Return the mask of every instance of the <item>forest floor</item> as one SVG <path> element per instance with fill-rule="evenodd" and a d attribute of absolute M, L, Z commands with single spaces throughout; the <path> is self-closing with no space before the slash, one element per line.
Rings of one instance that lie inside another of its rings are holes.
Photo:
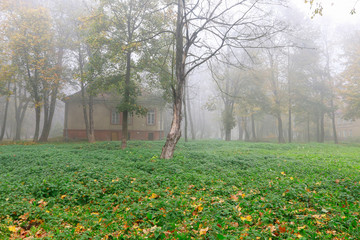
<path fill-rule="evenodd" d="M 41 239 L 142 239 L 147 238 L 192 239 L 360 239 L 360 145 L 306 144 L 288 144 L 205 141 L 182 142 L 178 144 L 174 158 L 170 160 L 158 159 L 163 142 L 149 142 L 129 141 L 129 149 L 121 150 L 118 142 L 39 144 L 19 143 L 0 146 L 0 239 L 34 238 Z"/>

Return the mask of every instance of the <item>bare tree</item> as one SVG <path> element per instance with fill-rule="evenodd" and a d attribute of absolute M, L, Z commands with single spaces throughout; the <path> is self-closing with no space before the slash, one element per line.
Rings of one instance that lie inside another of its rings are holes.
<path fill-rule="evenodd" d="M 192 71 L 218 54 L 223 47 L 227 45 L 242 47 L 247 43 L 259 38 L 266 36 L 268 32 L 263 28 L 264 24 L 263 18 L 265 13 L 259 9 L 259 5 L 267 3 L 264 1 L 256 0 L 252 1 L 248 0 L 236 1 L 204 1 L 193 1 L 177 0 L 177 14 L 175 38 L 176 54 L 175 66 L 176 80 L 172 85 L 173 109 L 173 118 L 170 130 L 165 144 L 162 149 L 161 158 L 169 159 L 173 157 L 175 147 L 181 136 L 180 126 L 181 126 L 183 94 L 186 78 Z M 256 12 L 256 16 L 251 14 Z"/>

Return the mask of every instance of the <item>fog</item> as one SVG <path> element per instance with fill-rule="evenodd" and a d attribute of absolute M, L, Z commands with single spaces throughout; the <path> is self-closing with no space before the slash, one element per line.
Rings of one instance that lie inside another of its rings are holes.
<path fill-rule="evenodd" d="M 253 141 L 301 142 L 352 141 L 360 139 L 360 124 L 356 121 L 360 116 L 360 96 L 359 92 L 360 68 L 360 16 L 357 12 L 357 0 L 337 1 L 315 1 L 313 5 L 299 1 L 248 0 L 240 4 L 236 1 L 194 1 L 186 1 L 182 38 L 184 42 L 183 52 L 185 69 L 183 91 L 177 82 L 178 74 L 177 61 L 176 4 L 169 1 L 94 1 L 9 0 L 0 2 L 0 140 L 63 141 L 71 140 L 65 131 L 68 127 L 65 105 L 71 95 L 78 94 L 81 114 L 74 121 L 83 123 L 84 129 L 72 129 L 86 132 L 85 136 L 89 141 L 102 140 L 96 135 L 102 115 L 97 107 L 102 96 L 113 95 L 111 108 L 115 108 L 122 113 L 121 129 L 123 136 L 126 123 L 126 135 L 131 137 L 137 126 L 131 125 L 133 115 L 146 118 L 150 108 L 143 104 L 149 95 L 164 99 L 156 106 L 162 111 L 154 117 L 159 125 L 160 138 L 164 140 L 172 127 L 174 106 L 181 106 L 181 135 L 185 140 L 210 139 Z M 181 105 L 174 104 L 181 93 Z"/>

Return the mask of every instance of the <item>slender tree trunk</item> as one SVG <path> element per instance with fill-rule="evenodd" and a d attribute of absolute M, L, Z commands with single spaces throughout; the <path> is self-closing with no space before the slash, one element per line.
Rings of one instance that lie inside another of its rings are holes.
<path fill-rule="evenodd" d="M 184 118 L 184 134 L 185 142 L 188 142 L 188 133 L 187 135 L 188 130 L 187 113 L 186 98 L 186 90 L 184 91 L 183 102 Z M 186 89 L 186 86 L 185 87 Z"/>
<path fill-rule="evenodd" d="M 28 106 L 29 102 L 29 100 L 23 100 L 26 99 L 26 92 L 24 92 L 24 99 L 21 99 L 21 95 L 22 95 L 21 91 L 21 87 L 19 87 L 19 91 L 18 92 L 16 87 L 15 85 L 14 91 L 15 111 L 15 117 L 16 127 L 14 141 L 19 141 L 21 137 L 22 125 Z M 19 99 L 19 104 L 18 102 Z"/>
<path fill-rule="evenodd" d="M 93 96 L 91 93 L 89 96 L 89 104 L 88 102 L 89 108 L 89 130 L 88 141 L 91 143 L 95 142 L 95 133 L 94 126 L 93 109 Z"/>
<path fill-rule="evenodd" d="M 190 126 L 191 136 L 192 140 L 195 140 L 196 136 L 196 135 L 192 119 L 191 108 L 191 104 L 189 98 L 189 91 L 188 87 L 184 90 L 186 91 L 187 101 L 187 105 L 186 103 L 187 109 L 187 119 L 189 120 Z"/>
<path fill-rule="evenodd" d="M 40 102 L 36 102 L 35 105 L 35 130 L 34 134 L 33 141 L 36 142 L 38 141 L 40 125 L 41 111 Z"/>
<path fill-rule="evenodd" d="M 86 135 L 89 141 L 90 141 L 89 134 L 90 136 L 89 124 L 89 120 L 87 110 L 87 103 L 85 93 L 85 89 L 84 84 L 85 83 L 81 82 L 81 91 L 82 101 L 82 105 L 84 121 L 85 125 Z"/>
<path fill-rule="evenodd" d="M 243 117 L 242 120 L 243 137 L 244 142 L 245 141 L 249 141 L 249 135 L 247 129 L 247 117 Z"/>
<path fill-rule="evenodd" d="M 320 142 L 323 143 L 324 143 L 325 134 L 324 127 L 324 114 L 323 112 L 319 113 L 321 114 L 320 117 Z"/>
<path fill-rule="evenodd" d="M 288 140 L 290 144 L 292 141 L 292 106 L 291 89 L 290 72 L 290 61 L 289 46 L 287 50 L 288 58 L 288 64 L 287 69 L 288 73 L 288 95 L 289 99 L 288 104 L 288 118 L 289 116 L 288 123 Z"/>
<path fill-rule="evenodd" d="M 310 117 L 308 112 L 307 117 L 307 142 L 310 142 L 311 138 L 310 140 Z"/>
<path fill-rule="evenodd" d="M 320 116 L 319 112 L 316 117 L 316 132 L 317 138 L 316 136 L 317 142 L 320 142 L 320 118 L 319 114 Z"/>
<path fill-rule="evenodd" d="M 255 123 L 254 114 L 251 114 L 251 126 L 252 132 L 251 139 L 252 141 L 256 141 L 256 136 Z"/>
<path fill-rule="evenodd" d="M 8 109 L 10 98 L 10 93 L 9 95 L 10 89 L 10 81 L 8 81 L 8 83 L 7 90 L 8 94 L 6 98 L 6 100 L 4 114 L 3 122 L 0 136 L 0 141 L 2 141 L 5 133 L 6 127 L 6 123 L 7 119 Z"/>
<path fill-rule="evenodd" d="M 283 126 L 281 116 L 279 113 L 277 117 L 278 127 L 278 142 L 280 143 L 284 143 L 285 141 L 283 133 Z"/>
<path fill-rule="evenodd" d="M 337 144 L 338 144 L 338 140 L 336 128 L 336 117 L 334 107 L 333 99 L 331 99 L 331 109 L 332 107 L 331 115 L 332 125 L 333 135 L 334 143 Z"/>
<path fill-rule="evenodd" d="M 238 140 L 242 140 L 243 133 L 242 126 L 242 122 L 240 117 L 238 117 Z"/>
<path fill-rule="evenodd" d="M 176 34 L 175 38 L 176 42 L 176 58 L 175 62 L 176 74 L 176 86 L 173 86 L 173 119 L 171 125 L 171 127 L 161 154 L 161 158 L 166 159 L 171 159 L 174 153 L 176 145 L 181 136 L 181 129 L 180 131 L 181 121 L 182 97 L 186 80 L 185 79 L 185 64 L 186 60 L 184 56 L 183 33 L 183 12 L 184 4 L 183 0 L 178 0 L 178 7 L 176 29 Z"/>
<path fill-rule="evenodd" d="M 131 64 L 131 50 L 128 50 L 126 57 L 127 64 L 126 65 L 125 83 L 124 100 L 125 104 L 129 104 L 130 100 L 130 92 Z M 123 112 L 122 125 L 122 146 L 121 144 L 122 149 L 125 149 L 127 147 L 128 131 L 128 111 L 126 108 Z"/>

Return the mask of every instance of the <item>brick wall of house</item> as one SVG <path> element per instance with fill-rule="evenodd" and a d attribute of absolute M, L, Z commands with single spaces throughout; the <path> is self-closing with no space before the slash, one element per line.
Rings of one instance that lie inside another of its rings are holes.
<path fill-rule="evenodd" d="M 131 140 L 161 140 L 164 136 L 164 132 L 162 131 L 129 131 L 130 139 Z M 117 141 L 121 140 L 121 134 L 122 134 L 121 130 L 95 130 L 95 139 L 98 141 Z M 69 140 L 85 140 L 87 139 L 85 130 L 81 130 L 69 129 L 68 130 L 64 130 L 64 135 L 65 137 L 66 135 Z"/>

